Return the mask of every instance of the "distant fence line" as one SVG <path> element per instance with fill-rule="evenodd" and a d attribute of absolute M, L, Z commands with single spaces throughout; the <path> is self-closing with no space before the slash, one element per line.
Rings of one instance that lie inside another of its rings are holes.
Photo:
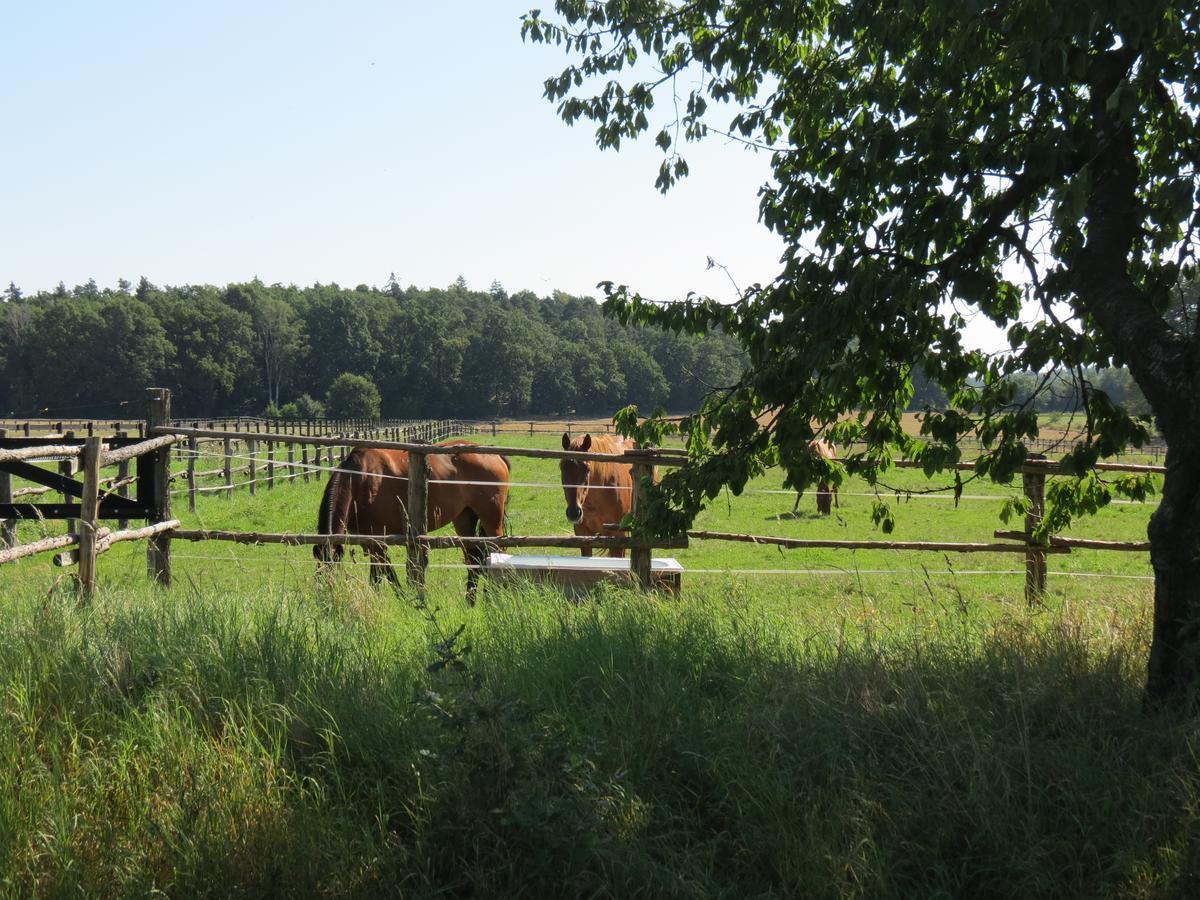
<path fill-rule="evenodd" d="M 537 435 L 586 432 L 615 433 L 612 421 L 582 417 L 551 419 L 397 419 L 325 418 L 290 419 L 255 416 L 204 417 L 174 418 L 171 425 L 212 430 L 319 436 L 341 435 L 398 440 L 403 433 L 430 421 L 455 423 L 455 434 L 489 434 L 494 437 L 509 434 Z M 87 436 L 125 432 L 131 435 L 145 436 L 145 422 L 136 420 L 48 418 L 0 418 L 0 429 L 11 435 L 38 436 Z M 1065 452 L 1078 442 L 1073 434 L 1026 440 L 1025 445 L 1032 452 Z M 1166 444 L 1157 440 L 1131 452 L 1151 458 L 1157 463 L 1166 457 Z M 967 436 L 959 444 L 965 448 L 984 449 L 979 439 Z M 668 420 L 678 422 L 681 417 L 673 416 Z"/>

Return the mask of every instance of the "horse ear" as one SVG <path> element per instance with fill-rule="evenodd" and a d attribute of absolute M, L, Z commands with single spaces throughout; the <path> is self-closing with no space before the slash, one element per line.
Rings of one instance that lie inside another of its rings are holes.
<path fill-rule="evenodd" d="M 564 432 L 562 438 L 562 445 L 564 450 L 571 450 L 571 439 L 569 433 Z"/>
<path fill-rule="evenodd" d="M 586 452 L 590 449 L 592 442 L 592 438 L 590 434 L 585 434 L 580 445 L 582 450 Z"/>

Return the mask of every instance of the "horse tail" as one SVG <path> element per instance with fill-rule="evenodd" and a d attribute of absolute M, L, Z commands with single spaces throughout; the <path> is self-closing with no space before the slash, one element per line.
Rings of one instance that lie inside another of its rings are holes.
<path fill-rule="evenodd" d="M 318 518 L 318 533 L 324 535 L 347 534 L 347 527 L 353 495 L 354 476 L 344 477 L 347 469 L 354 469 L 357 465 L 357 460 L 352 460 L 354 453 L 350 452 L 332 472 L 324 492 Z M 324 562 L 340 562 L 344 549 L 343 545 L 319 545 L 314 545 L 314 558 Z"/>

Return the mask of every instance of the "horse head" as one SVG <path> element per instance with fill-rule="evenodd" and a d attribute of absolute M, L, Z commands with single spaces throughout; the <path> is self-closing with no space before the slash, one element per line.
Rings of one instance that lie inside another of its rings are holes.
<path fill-rule="evenodd" d="M 579 524 L 583 518 L 583 508 L 586 498 L 591 470 L 590 462 L 571 459 L 560 459 L 560 474 L 567 505 L 566 510 L 566 519 L 573 524 Z M 585 434 L 573 440 L 569 433 L 564 433 L 562 439 L 563 450 L 585 452 L 591 448 L 592 443 L 591 434 Z"/>

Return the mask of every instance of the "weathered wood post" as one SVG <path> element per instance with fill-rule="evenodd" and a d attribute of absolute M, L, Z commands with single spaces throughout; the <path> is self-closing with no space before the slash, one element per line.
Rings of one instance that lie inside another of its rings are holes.
<path fill-rule="evenodd" d="M 231 439 L 227 437 L 223 439 L 223 477 L 225 488 L 225 496 L 231 497 L 233 488 L 232 465 L 231 456 L 232 452 Z"/>
<path fill-rule="evenodd" d="M 1023 475 L 1023 487 L 1024 493 L 1029 502 L 1029 510 L 1025 519 L 1025 537 L 1028 548 L 1026 552 L 1026 580 L 1025 595 L 1028 604 L 1033 605 L 1041 602 L 1046 590 L 1047 582 L 1047 556 L 1044 550 L 1034 544 L 1034 532 L 1044 517 L 1045 499 L 1045 473 L 1041 471 L 1025 471 Z M 1031 454 L 1029 460 L 1040 460 L 1046 458 L 1041 454 Z"/>
<path fill-rule="evenodd" d="M 198 444 L 197 439 L 194 435 L 189 437 L 187 447 L 188 455 L 186 469 L 189 511 L 195 513 L 197 496 L 196 481 L 196 464 L 198 453 Z"/>
<path fill-rule="evenodd" d="M 164 447 L 149 454 L 153 472 L 153 508 L 148 524 L 155 524 L 171 519 L 170 482 L 170 447 Z M 171 539 L 168 532 L 152 536 L 148 542 L 147 555 L 149 575 L 165 588 L 171 585 Z M 151 388 L 147 390 L 148 402 L 146 432 L 150 433 L 153 428 L 167 425 L 171 417 L 169 388 Z"/>
<path fill-rule="evenodd" d="M 287 480 L 293 480 L 296 476 L 296 472 L 294 464 L 295 460 L 294 448 L 295 444 L 290 441 L 287 445 L 287 457 L 288 471 Z"/>
<path fill-rule="evenodd" d="M 267 450 L 267 483 L 268 489 L 273 489 L 274 485 L 274 472 L 275 468 L 274 461 L 274 441 L 269 440 L 266 442 Z"/>
<path fill-rule="evenodd" d="M 118 463 L 117 478 L 118 487 L 117 492 L 120 497 L 127 498 L 129 495 L 128 484 L 124 483 L 128 478 L 129 472 L 129 460 L 123 460 Z M 122 518 L 118 520 L 118 528 L 121 530 L 127 529 L 129 524 L 128 519 Z M 126 433 L 122 431 L 116 431 L 115 436 L 121 438 L 126 437 Z"/>
<path fill-rule="evenodd" d="M 308 444 L 301 444 L 301 455 L 302 475 L 304 483 L 308 483 L 310 479 L 309 465 Z"/>
<path fill-rule="evenodd" d="M 652 588 L 651 569 L 651 550 L 649 546 L 632 547 L 630 554 L 631 572 L 637 585 L 643 590 L 648 591 Z M 646 505 L 646 485 L 650 480 L 652 471 L 651 466 L 644 462 L 636 462 L 632 467 L 633 494 L 631 511 L 635 517 L 639 517 L 644 513 Z"/>
<path fill-rule="evenodd" d="M 418 540 L 427 530 L 428 462 L 425 453 L 409 452 L 409 467 L 406 540 L 407 549 L 406 572 L 409 584 L 415 587 L 423 595 L 425 587 L 428 561 L 428 547 Z"/>
<path fill-rule="evenodd" d="M 16 537 L 15 529 L 16 519 L 5 519 L 0 521 L 0 549 L 6 549 L 14 546 Z M 0 503 L 12 503 L 11 475 L 7 472 L 0 470 Z M 0 429 L 0 438 L 6 437 L 7 433 L 6 429 Z"/>
<path fill-rule="evenodd" d="M 90 600 L 95 593 L 96 581 L 97 536 L 101 450 L 102 439 L 92 435 L 86 439 L 81 459 L 83 474 L 81 506 L 79 525 L 78 583 L 81 600 Z M 165 448 L 169 462 L 170 457 L 169 448 Z"/>
<path fill-rule="evenodd" d="M 70 479 L 74 473 L 78 464 L 78 459 L 73 457 L 59 461 L 57 469 L 59 474 Z M 67 519 L 66 524 L 67 533 L 78 533 L 78 522 L 74 519 Z M 75 498 L 69 494 L 63 492 L 63 503 L 68 504 L 74 503 Z M 75 440 L 75 431 L 62 432 L 67 442 Z M 61 432 L 61 423 L 59 425 Z"/>
<path fill-rule="evenodd" d="M 247 450 L 247 454 L 249 458 L 248 466 L 249 492 L 252 497 L 256 494 L 257 466 L 256 461 L 257 441 L 253 438 L 248 438 L 246 444 Z"/>

